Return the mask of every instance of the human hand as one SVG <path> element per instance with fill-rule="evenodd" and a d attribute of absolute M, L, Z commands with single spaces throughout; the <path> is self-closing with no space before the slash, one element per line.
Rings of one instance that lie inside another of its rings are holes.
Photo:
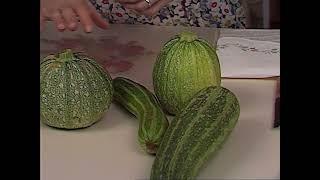
<path fill-rule="evenodd" d="M 103 29 L 107 28 L 108 24 L 98 13 L 92 5 L 86 0 L 41 0 L 40 15 L 40 31 L 44 30 L 45 21 L 49 20 L 54 21 L 56 27 L 59 31 L 63 31 L 67 29 L 71 31 L 77 30 L 79 20 L 85 32 L 91 32 L 94 24 Z"/>
<path fill-rule="evenodd" d="M 146 0 L 116 0 L 121 4 L 125 7 L 125 8 L 134 10 L 139 13 L 148 16 L 154 16 L 159 10 L 173 0 L 149 0 L 150 4 L 150 6 Z"/>

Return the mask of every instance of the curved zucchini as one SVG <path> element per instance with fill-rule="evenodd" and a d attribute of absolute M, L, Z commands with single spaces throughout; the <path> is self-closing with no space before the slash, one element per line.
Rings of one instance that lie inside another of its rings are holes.
<path fill-rule="evenodd" d="M 138 138 L 140 146 L 144 149 L 144 151 L 150 154 L 156 154 L 157 149 L 169 124 L 167 118 L 165 114 L 160 107 L 159 103 L 155 96 L 146 88 L 140 84 L 129 79 L 122 77 L 118 77 L 113 80 L 114 92 L 114 100 L 124 107 L 127 110 L 133 114 L 139 121 L 139 125 Z"/>

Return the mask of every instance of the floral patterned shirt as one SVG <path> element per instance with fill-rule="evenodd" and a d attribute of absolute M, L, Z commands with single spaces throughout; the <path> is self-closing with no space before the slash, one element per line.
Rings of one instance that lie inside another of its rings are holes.
<path fill-rule="evenodd" d="M 103 16 L 105 18 L 111 23 L 139 24 L 162 25 L 176 25 L 189 26 L 206 27 L 229 28 L 245 28 L 246 22 L 245 10 L 241 4 L 240 0 L 173 0 L 164 7 L 153 17 L 147 17 L 143 15 L 139 15 L 125 8 L 115 0 L 89 0 Z"/>

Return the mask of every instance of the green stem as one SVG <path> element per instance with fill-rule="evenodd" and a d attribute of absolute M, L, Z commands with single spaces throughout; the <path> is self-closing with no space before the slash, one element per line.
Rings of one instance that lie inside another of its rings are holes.
<path fill-rule="evenodd" d="M 180 36 L 180 41 L 192 42 L 193 41 L 197 40 L 198 37 L 197 36 L 195 33 L 187 31 L 180 33 L 179 38 Z"/>
<path fill-rule="evenodd" d="M 67 49 L 63 52 L 61 54 L 60 52 L 58 56 L 59 60 L 63 61 L 64 62 L 73 60 L 75 57 L 71 49 Z"/>

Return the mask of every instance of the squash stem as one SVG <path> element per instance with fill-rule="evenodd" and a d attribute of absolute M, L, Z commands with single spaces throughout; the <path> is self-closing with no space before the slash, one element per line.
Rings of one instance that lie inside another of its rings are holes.
<path fill-rule="evenodd" d="M 154 154 L 155 155 L 158 148 L 159 147 L 155 144 L 151 142 L 146 142 L 146 148 L 148 149 L 146 149 L 149 154 Z"/>
<path fill-rule="evenodd" d="M 71 49 L 66 49 L 66 50 L 58 55 L 59 60 L 63 61 L 64 62 L 73 60 L 75 58 L 73 53 Z"/>
<path fill-rule="evenodd" d="M 180 41 L 192 42 L 196 40 L 198 38 L 196 34 L 192 32 L 186 31 L 184 32 L 183 32 L 179 35 L 180 39 Z"/>

